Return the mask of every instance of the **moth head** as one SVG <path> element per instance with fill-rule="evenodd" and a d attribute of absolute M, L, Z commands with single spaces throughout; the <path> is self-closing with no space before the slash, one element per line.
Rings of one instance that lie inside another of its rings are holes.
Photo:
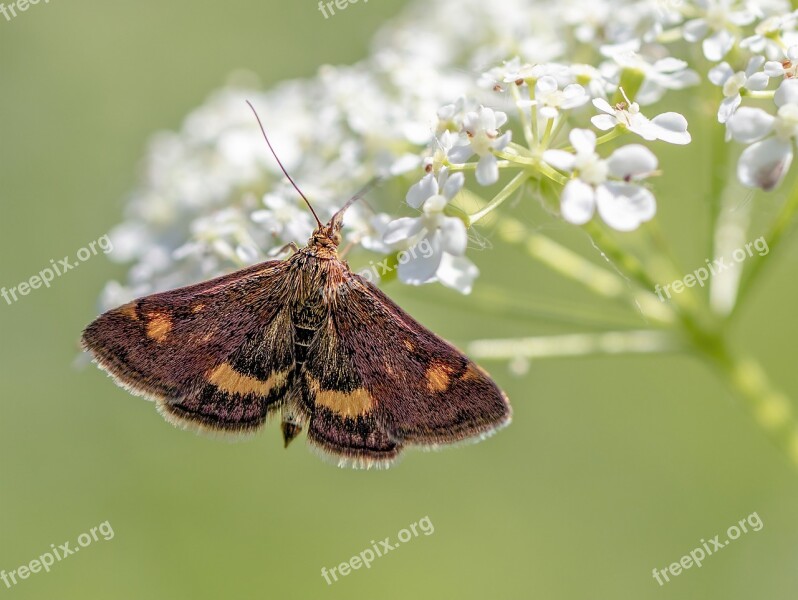
<path fill-rule="evenodd" d="M 311 245 L 328 247 L 333 248 L 337 248 L 340 244 L 342 239 L 341 232 L 343 221 L 344 208 L 335 213 L 328 223 L 317 228 L 314 232 L 310 240 Z"/>

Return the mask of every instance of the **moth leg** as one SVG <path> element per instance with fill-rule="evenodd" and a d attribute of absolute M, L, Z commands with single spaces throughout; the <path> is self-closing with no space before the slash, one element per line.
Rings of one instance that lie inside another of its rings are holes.
<path fill-rule="evenodd" d="M 292 241 L 279 249 L 271 253 L 272 256 L 278 256 L 290 250 L 292 255 L 296 253 L 300 250 L 299 246 L 294 242 Z"/>

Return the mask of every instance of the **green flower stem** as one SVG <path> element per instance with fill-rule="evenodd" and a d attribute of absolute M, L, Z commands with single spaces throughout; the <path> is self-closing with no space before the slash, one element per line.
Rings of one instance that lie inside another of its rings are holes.
<path fill-rule="evenodd" d="M 511 91 L 519 113 L 523 131 L 527 145 L 530 149 L 534 147 L 535 143 L 535 137 L 533 132 L 525 110 L 520 105 L 521 99 L 518 85 L 512 83 L 510 85 Z"/>
<path fill-rule="evenodd" d="M 533 154 L 531 150 L 521 145 L 511 141 L 507 144 L 506 149 L 511 149 L 515 151 L 518 155 L 530 158 L 533 158 Z"/>
<path fill-rule="evenodd" d="M 476 170 L 478 163 L 476 162 L 455 164 L 447 162 L 446 160 L 445 165 L 452 171 L 457 171 Z M 501 168 L 505 168 L 513 166 L 510 161 L 505 160 L 503 161 L 497 161 L 497 165 Z"/>
<path fill-rule="evenodd" d="M 546 119 L 546 126 L 545 130 L 541 139 L 541 146 L 545 148 L 549 143 L 552 136 L 554 123 L 554 119 Z"/>
<path fill-rule="evenodd" d="M 706 326 L 693 312 L 674 305 L 684 333 L 696 353 L 705 358 L 719 371 L 732 389 L 743 401 L 759 427 L 765 434 L 788 458 L 794 466 L 798 466 L 798 423 L 794 417 L 790 401 L 784 394 L 773 387 L 761 366 L 753 359 L 736 357 L 730 349 L 724 337 L 713 327 Z M 640 263 L 633 257 L 613 244 L 613 240 L 604 234 L 601 228 L 594 223 L 588 228 L 599 246 L 604 246 L 604 251 L 626 274 L 642 285 L 651 285 L 650 279 Z M 777 241 L 790 219 L 786 218 L 777 220 Z M 791 203 L 798 205 L 798 200 L 791 199 Z M 790 211 L 785 207 L 784 214 Z M 779 228 L 779 223 L 785 223 Z"/>
<path fill-rule="evenodd" d="M 624 126 L 617 126 L 611 130 L 605 134 L 604 134 L 596 138 L 596 144 L 597 146 L 612 140 L 618 137 L 627 131 Z"/>
<path fill-rule="evenodd" d="M 775 90 L 766 91 L 753 91 L 742 88 L 739 95 L 755 99 L 773 99 L 775 94 Z"/>
<path fill-rule="evenodd" d="M 638 259 L 619 246 L 598 222 L 594 219 L 586 224 L 584 228 L 595 242 L 598 249 L 613 263 L 628 276 L 644 289 L 652 293 L 658 284 L 652 280 L 643 266 Z"/>
<path fill-rule="evenodd" d="M 743 402 L 744 406 L 758 426 L 775 446 L 782 451 L 794 467 L 798 466 L 798 424 L 789 398 L 782 392 L 774 387 L 760 364 L 750 357 L 735 357 L 722 338 L 718 337 L 709 345 L 701 346 L 702 353 L 722 376 L 730 388 Z"/>
<path fill-rule="evenodd" d="M 531 177 L 531 174 L 526 170 L 519 173 L 482 209 L 475 213 L 469 215 L 468 227 L 473 226 L 474 224 L 497 208 L 515 192 L 525 181 Z"/>
<path fill-rule="evenodd" d="M 719 128 L 714 120 L 706 120 L 705 135 L 711 140 L 709 170 L 710 177 L 708 194 L 709 202 L 709 232 L 716 232 L 721 209 L 721 202 L 727 182 L 730 144 L 726 142 L 723 128 Z M 709 257 L 718 257 L 713 234 L 709 236 Z"/>
<path fill-rule="evenodd" d="M 769 255 L 778 247 L 791 224 L 798 206 L 798 185 L 794 185 L 790 195 L 773 223 L 769 232 L 765 237 Z M 761 257 L 752 263 L 750 267 L 743 275 L 735 305 L 728 315 L 728 319 L 736 314 L 745 297 L 749 294 L 754 284 L 762 272 L 762 268 L 768 261 Z"/>
<path fill-rule="evenodd" d="M 507 159 L 502 162 L 514 162 L 526 166 L 537 168 L 539 167 L 541 163 L 539 159 L 534 158 L 523 155 L 515 154 L 506 151 L 494 150 L 494 155 L 500 158 Z"/>
<path fill-rule="evenodd" d="M 571 357 L 580 356 L 653 353 L 674 352 L 683 349 L 678 340 L 668 332 L 645 330 L 594 333 L 587 333 L 532 337 L 516 339 L 493 339 L 475 340 L 468 345 L 467 352 L 472 358 L 487 360 L 509 360 L 520 357 L 530 359 Z"/>
<path fill-rule="evenodd" d="M 675 322 L 674 314 L 668 305 L 661 302 L 650 292 L 638 293 L 632 290 L 618 274 L 597 266 L 577 253 L 541 234 L 528 232 L 521 222 L 505 216 L 499 226 L 499 235 L 509 243 L 523 244 L 529 255 L 562 276 L 579 283 L 598 296 L 615 301 L 620 301 L 626 306 L 638 307 L 647 318 L 665 325 L 671 325 Z"/>

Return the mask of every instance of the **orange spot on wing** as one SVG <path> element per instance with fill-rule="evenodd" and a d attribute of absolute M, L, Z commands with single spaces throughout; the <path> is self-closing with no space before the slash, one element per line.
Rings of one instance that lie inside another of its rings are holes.
<path fill-rule="evenodd" d="M 474 364 L 469 362 L 468 366 L 466 370 L 460 377 L 460 379 L 465 381 L 474 380 L 478 380 L 483 379 L 487 377 L 487 373 L 480 367 Z"/>
<path fill-rule="evenodd" d="M 316 404 L 327 408 L 338 415 L 345 417 L 352 417 L 361 416 L 369 413 L 372 409 L 374 404 L 374 400 L 368 391 L 364 388 L 359 388 L 351 392 L 343 392 L 332 390 L 321 390 L 318 382 L 308 375 L 309 387 L 314 394 Z"/>
<path fill-rule="evenodd" d="M 415 346 L 413 344 L 410 340 L 405 339 L 404 341 L 403 339 L 403 343 L 407 349 L 411 352 L 415 350 Z"/>
<path fill-rule="evenodd" d="M 156 313 L 148 313 L 148 320 L 146 328 L 146 332 L 147 336 L 157 342 L 161 342 L 165 340 L 171 331 L 173 326 L 171 317 L 164 313 Z"/>
<path fill-rule="evenodd" d="M 124 305 L 118 308 L 117 311 L 120 314 L 135 321 L 139 319 L 137 311 L 137 304 L 135 301 Z"/>
<path fill-rule="evenodd" d="M 439 362 L 433 362 L 428 368 L 426 372 L 426 376 L 429 390 L 432 392 L 441 392 L 446 390 L 450 386 L 451 380 L 451 374 L 453 370 L 449 365 Z"/>
<path fill-rule="evenodd" d="M 261 396 L 267 396 L 272 389 L 283 384 L 286 380 L 287 376 L 287 372 L 278 372 L 272 373 L 268 379 L 264 381 L 254 377 L 238 372 L 228 363 L 223 363 L 210 372 L 207 376 L 208 382 L 214 385 L 219 389 L 226 392 L 234 394 L 243 395 L 253 394 Z"/>

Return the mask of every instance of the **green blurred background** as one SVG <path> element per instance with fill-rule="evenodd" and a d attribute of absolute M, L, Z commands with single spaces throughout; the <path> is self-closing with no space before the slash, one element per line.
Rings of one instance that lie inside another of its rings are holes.
<path fill-rule="evenodd" d="M 108 519 L 116 535 L 7 590 L 0 582 L 0 597 L 25 599 L 256 598 L 655 598 L 792 599 L 798 594 L 798 474 L 759 432 L 720 381 L 703 365 L 682 356 L 536 361 L 524 377 L 511 376 L 505 364 L 485 364 L 514 402 L 514 425 L 485 443 L 433 453 L 409 452 L 399 467 L 382 473 L 340 470 L 317 459 L 298 442 L 284 452 L 276 423 L 251 441 L 232 444 L 175 430 L 158 417 L 152 404 L 128 395 L 95 369 L 74 367 L 80 329 L 95 316 L 97 296 L 104 282 L 125 272 L 101 255 L 15 304 L 0 303 L 0 569 L 11 570 Z M 158 129 L 173 128 L 236 68 L 253 70 L 267 86 L 284 78 L 311 76 L 324 63 L 351 63 L 365 56 L 373 32 L 403 6 L 399 0 L 360 3 L 325 21 L 314 2 L 189 1 L 105 3 L 76 0 L 36 5 L 9 23 L 0 17 L 0 202 L 0 286 L 13 286 L 106 233 L 121 217 L 125 195 L 134 185 L 147 138 Z M 432 286 L 418 289 L 389 284 L 387 291 L 426 325 L 462 346 L 474 338 L 545 334 L 564 330 L 523 310 L 530 296 L 592 302 L 575 284 L 565 283 L 497 240 L 493 249 L 471 254 L 483 272 L 476 289 L 502 289 L 521 309 L 511 312 L 477 310 L 478 302 Z M 782 248 L 734 334 L 738 345 L 761 358 L 777 384 L 791 394 L 798 386 L 795 358 L 798 247 L 790 242 Z M 665 171 L 683 169 L 686 175 L 663 180 L 659 214 L 685 265 L 702 265 L 705 252 L 700 174 L 674 150 L 660 153 Z M 651 575 L 755 510 L 765 525 L 660 588 Z M 427 515 L 435 526 L 434 535 L 420 537 L 329 587 L 319 574 Z M 757 198 L 757 211 L 771 214 L 781 194 Z"/>

